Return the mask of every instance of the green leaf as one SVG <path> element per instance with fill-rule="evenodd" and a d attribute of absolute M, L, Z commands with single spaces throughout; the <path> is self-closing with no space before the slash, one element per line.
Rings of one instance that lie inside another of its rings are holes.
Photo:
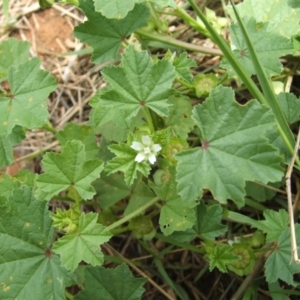
<path fill-rule="evenodd" d="M 40 69 L 40 61 L 37 57 L 33 59 L 17 66 L 18 67 L 13 66 L 9 69 L 8 76 L 8 81 L 10 85 L 12 95 L 4 96 L 0 96 L 0 136 L 6 136 L 10 134 L 15 125 L 18 125 L 26 127 L 30 129 L 42 126 L 46 121 L 48 116 L 47 103 L 47 98 L 50 93 L 56 89 L 56 79 L 47 72 Z"/>
<path fill-rule="evenodd" d="M 13 146 L 14 146 L 22 141 L 25 137 L 25 133 L 22 127 L 18 126 L 15 126 L 12 131 L 8 136 L 4 137 L 0 137 L 0 168 L 6 167 L 7 166 L 13 163 Z"/>
<path fill-rule="evenodd" d="M 272 242 L 277 241 L 282 233 L 287 227 L 289 223 L 289 219 L 288 214 L 284 209 L 280 209 L 278 212 L 273 210 L 267 210 L 263 212 L 265 219 L 266 220 L 260 221 L 258 221 L 264 225 L 266 229 L 264 230 L 267 234 L 266 242 Z"/>
<path fill-rule="evenodd" d="M 154 196 L 153 192 L 150 189 L 145 183 L 139 180 L 135 186 L 131 189 L 131 196 L 128 204 L 124 212 L 125 216 L 133 212 L 142 206 L 150 201 Z"/>
<path fill-rule="evenodd" d="M 159 198 L 165 202 L 161 209 L 159 222 L 161 231 L 166 235 L 170 235 L 175 231 L 184 231 L 189 228 L 193 226 L 195 222 L 195 215 L 193 207 L 196 205 L 196 202 L 189 203 L 182 200 L 176 191 L 175 172 L 175 168 L 171 168 L 162 174 L 163 182 L 161 185 L 156 185 L 149 182 L 149 185 L 154 191 Z"/>
<path fill-rule="evenodd" d="M 293 46 L 292 41 L 275 32 L 269 32 L 269 27 L 267 23 L 256 23 L 255 19 L 244 18 L 244 23 L 251 41 L 257 53 L 258 58 L 265 71 L 268 78 L 274 75 L 280 74 L 282 70 L 282 66 L 279 58 L 288 54 L 293 54 Z M 232 48 L 233 52 L 242 65 L 244 69 L 248 74 L 250 76 L 256 73 L 251 56 L 239 25 L 235 24 L 230 27 L 230 33 L 232 41 Z M 226 68 L 230 77 L 234 77 L 238 79 L 238 75 L 225 58 L 220 66 Z"/>
<path fill-rule="evenodd" d="M 197 65 L 195 61 L 195 60 L 188 58 L 186 52 L 184 52 L 174 58 L 173 64 L 174 68 L 175 66 L 176 76 L 181 78 L 188 82 L 188 83 L 192 83 L 192 76 L 190 70 L 191 67 L 196 67 Z"/>
<path fill-rule="evenodd" d="M 98 300 L 139 300 L 144 292 L 144 288 L 142 286 L 147 280 L 144 278 L 134 278 L 127 265 L 122 264 L 114 269 L 106 269 L 103 267 L 95 267 L 97 268 L 87 267 L 85 270 L 85 274 L 86 284 L 85 289 L 77 294 L 74 298 L 74 300 L 85 300 L 89 299 Z"/>
<path fill-rule="evenodd" d="M 111 141 L 121 142 L 126 140 L 129 133 L 133 131 L 135 127 L 143 123 L 142 114 L 137 114 L 137 116 L 129 120 L 126 119 L 126 116 L 131 112 L 125 109 L 111 109 L 111 107 L 104 105 L 101 100 L 101 90 L 99 94 L 98 92 L 90 101 L 90 105 L 94 108 L 93 109 L 90 115 L 90 118 L 97 134 L 102 134 L 106 140 Z"/>
<path fill-rule="evenodd" d="M 245 188 L 247 196 L 248 196 L 257 201 L 258 202 L 264 202 L 273 198 L 276 194 L 277 193 L 276 190 L 271 189 L 261 185 L 255 182 L 250 182 L 249 180 L 246 184 Z M 268 183 L 268 185 L 272 187 L 277 188 L 280 186 L 280 183 Z"/>
<path fill-rule="evenodd" d="M 120 200 L 124 199 L 125 198 L 130 195 L 131 189 L 125 183 L 123 174 L 119 173 L 116 173 L 109 176 L 106 176 L 95 181 L 94 186 L 97 192 L 97 196 L 100 200 L 100 206 L 104 209 L 109 207 L 113 205 Z"/>
<path fill-rule="evenodd" d="M 0 212 L 0 280 L 1 284 L 0 295 L 0 299 L 54 299 L 61 300 L 65 299 L 64 294 L 65 287 L 75 283 L 75 276 L 66 270 L 61 264 L 58 257 L 51 252 L 50 248 L 53 238 L 53 229 L 49 215 L 48 207 L 46 202 L 37 201 L 33 196 L 31 188 L 25 187 L 23 188 L 14 190 L 5 207 L 1 207 Z"/>
<path fill-rule="evenodd" d="M 231 249 L 232 251 L 231 246 L 222 244 L 216 244 L 213 249 L 207 256 L 209 259 L 209 270 L 211 271 L 216 267 L 223 273 L 227 272 L 227 268 L 226 266 L 231 263 L 234 263 L 238 259 L 236 255 L 232 254 Z"/>
<path fill-rule="evenodd" d="M 196 211 L 196 222 L 194 228 L 196 233 L 200 234 L 202 238 L 206 239 L 213 240 L 217 237 L 227 232 L 227 226 L 221 224 L 223 210 L 221 206 L 217 204 L 209 206 L 205 205 L 202 200 L 198 206 L 197 204 Z"/>
<path fill-rule="evenodd" d="M 114 155 L 110 150 L 109 152 L 108 146 L 109 146 L 113 143 L 108 141 L 103 137 L 102 137 L 100 141 L 98 156 L 98 158 L 102 160 L 105 163 L 112 159 L 114 156 Z"/>
<path fill-rule="evenodd" d="M 121 19 L 125 17 L 128 13 L 130 11 L 133 9 L 135 4 L 140 3 L 147 1 L 148 0 L 125 0 L 127 1 L 119 0 L 110 1 L 112 0 L 94 0 L 95 4 L 95 10 L 103 15 L 108 18 L 112 18 Z M 174 0 L 150 0 L 153 2 L 158 5 L 165 7 L 166 6 L 175 6 L 175 4 Z"/>
<path fill-rule="evenodd" d="M 105 167 L 105 171 L 107 175 L 109 175 L 121 171 L 124 173 L 126 183 L 129 187 L 137 177 L 137 172 L 140 172 L 147 177 L 150 171 L 150 166 L 145 162 L 136 162 L 135 159 L 137 152 L 128 145 L 123 143 L 109 146 L 109 149 L 117 156 L 110 160 Z"/>
<path fill-rule="evenodd" d="M 75 28 L 74 35 L 84 43 L 86 43 L 94 49 L 92 57 L 92 62 L 97 63 L 102 63 L 112 59 L 116 59 L 123 40 L 125 38 L 131 34 L 137 29 L 147 25 L 147 21 L 150 15 L 148 8 L 144 5 L 136 5 L 134 9 L 122 20 L 118 20 L 108 19 L 104 16 L 94 10 L 94 5 L 92 0 L 80 0 L 80 7 L 84 12 L 89 20 L 82 24 L 81 24 Z M 109 1 L 109 3 L 114 3 L 114 1 Z"/>
<path fill-rule="evenodd" d="M 27 42 L 22 41 L 14 39 L 15 38 L 10 38 L 0 43 L 0 82 L 1 82 L 7 79 L 9 69 L 13 66 L 17 66 L 24 63 L 28 61 L 29 57 L 29 52 L 30 44 Z"/>
<path fill-rule="evenodd" d="M 72 186 L 76 189 L 80 196 L 84 199 L 91 199 L 95 193 L 95 191 L 91 184 L 95 179 L 99 177 L 103 167 L 103 162 L 97 159 L 89 160 L 86 159 L 86 153 L 83 144 L 79 141 L 68 141 L 62 149 L 62 154 L 50 153 L 45 154 L 43 161 L 44 174 L 39 176 L 36 182 L 39 189 L 44 193 L 47 193 L 45 199 L 49 200 L 52 197 L 62 191 Z"/>
<path fill-rule="evenodd" d="M 14 178 L 7 175 L 2 175 L 4 176 L 0 176 L 0 206 L 4 205 L 10 196 L 12 195 L 13 191 L 19 187 L 20 187 L 20 182 Z"/>
<path fill-rule="evenodd" d="M 63 146 L 69 141 L 74 140 L 78 140 L 82 142 L 84 144 L 86 153 L 86 159 L 91 159 L 95 158 L 97 154 L 99 149 L 95 141 L 95 135 L 92 126 L 80 125 L 73 123 L 68 123 L 64 128 L 64 129 L 58 132 L 57 132 L 56 136 L 61 145 Z"/>
<path fill-rule="evenodd" d="M 178 161 L 177 172 L 178 192 L 185 201 L 193 201 L 201 195 L 203 189 L 210 189 L 215 199 L 225 204 L 228 198 L 233 200 L 239 207 L 243 206 L 245 193 L 245 181 L 257 180 L 264 183 L 282 180 L 283 172 L 280 166 L 281 158 L 278 154 L 276 149 L 269 144 L 264 136 L 265 131 L 275 126 L 273 115 L 266 107 L 260 105 L 255 101 L 251 101 L 242 107 L 234 101 L 232 89 L 221 86 L 211 91 L 210 95 L 202 105 L 197 105 L 193 110 L 193 118 L 200 130 L 202 147 L 184 151 L 175 155 Z"/>
<path fill-rule="evenodd" d="M 281 234 L 279 238 L 277 247 L 275 248 L 273 253 L 267 258 L 265 265 L 265 270 L 266 280 L 270 283 L 274 282 L 280 279 L 291 285 L 296 286 L 297 284 L 293 279 L 293 274 L 299 273 L 299 264 L 296 264 L 292 259 L 291 255 L 292 255 L 290 238 L 290 228 L 286 228 Z M 300 238 L 300 229 L 299 224 L 296 224 L 296 238 L 299 242 Z"/>
<path fill-rule="evenodd" d="M 69 270 L 74 271 L 79 264 L 82 260 L 89 264 L 94 266 L 98 265 L 102 265 L 103 261 L 103 254 L 99 246 L 100 245 L 106 242 L 110 239 L 111 235 L 106 229 L 107 228 L 101 225 L 102 224 L 97 224 L 98 214 L 94 213 L 87 213 L 89 214 L 82 213 L 80 216 L 78 226 L 76 231 L 70 234 L 64 236 L 56 241 L 53 246 L 53 251 L 61 256 L 61 260 L 63 265 Z"/>
<path fill-rule="evenodd" d="M 147 107 L 151 109 L 161 116 L 167 116 L 169 112 L 167 100 L 171 92 L 172 83 L 175 76 L 175 72 L 174 68 L 168 61 L 164 60 L 158 61 L 154 63 L 146 51 L 135 51 L 133 46 L 128 46 L 122 58 L 122 66 L 117 67 L 113 66 L 106 67 L 102 72 L 105 79 L 113 89 L 101 95 L 101 100 L 103 104 L 111 107 L 111 109 L 124 109 L 128 115 L 124 116 L 127 120 L 131 120 L 143 107 Z"/>
<path fill-rule="evenodd" d="M 238 4 L 237 7 L 239 13 L 241 17 L 254 17 L 257 23 L 264 22 L 268 22 L 268 31 L 277 33 L 288 38 L 296 34 L 300 31 L 299 21 L 300 15 L 300 9 L 298 1 L 281 1 L 267 0 L 263 1 L 257 0 L 244 0 L 243 3 Z M 231 8 L 229 11 L 231 17 L 235 20 L 235 16 Z"/>
<path fill-rule="evenodd" d="M 268 288 L 272 298 L 272 300 L 290 300 L 290 297 L 285 293 L 286 291 L 282 289 L 278 281 L 276 281 L 276 282 L 268 284 Z"/>
<path fill-rule="evenodd" d="M 175 132 L 177 135 L 183 139 L 185 139 L 188 137 L 188 133 L 191 132 L 196 123 L 191 119 L 192 111 L 192 107 L 190 99 L 188 97 L 180 96 L 181 97 L 175 96 L 171 96 L 169 99 L 169 103 L 172 104 L 168 118 L 166 118 L 165 122 L 166 126 L 170 127 L 171 131 Z"/>
<path fill-rule="evenodd" d="M 291 124 L 292 124 L 298 121 L 300 116 L 300 99 L 295 96 L 294 94 L 288 93 L 281 93 L 277 95 L 277 98 L 280 106 L 287 121 Z"/>

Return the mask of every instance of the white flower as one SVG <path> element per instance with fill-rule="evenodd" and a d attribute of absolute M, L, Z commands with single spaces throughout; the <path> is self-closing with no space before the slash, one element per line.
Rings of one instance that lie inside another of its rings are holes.
<path fill-rule="evenodd" d="M 153 144 L 153 143 L 150 137 L 146 135 L 147 136 L 142 136 L 142 143 L 134 141 L 132 143 L 131 148 L 139 152 L 135 158 L 135 161 L 140 162 L 144 160 L 149 160 L 150 164 L 154 164 L 156 160 L 157 151 L 158 152 L 163 148 L 158 144 Z"/>

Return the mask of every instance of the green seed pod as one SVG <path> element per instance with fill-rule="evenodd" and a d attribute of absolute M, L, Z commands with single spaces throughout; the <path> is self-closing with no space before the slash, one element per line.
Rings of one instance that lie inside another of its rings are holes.
<path fill-rule="evenodd" d="M 253 250 L 250 246 L 249 244 L 241 243 L 239 244 L 233 244 L 231 253 L 237 256 L 238 260 L 233 263 L 227 265 L 228 269 L 236 273 L 237 275 L 242 276 L 249 274 L 252 270 L 254 266 L 255 262 L 255 256 Z"/>
<path fill-rule="evenodd" d="M 142 238 L 145 240 L 150 240 L 155 236 L 156 232 L 156 231 L 153 225 L 151 218 L 147 216 L 141 215 L 134 218 L 130 221 L 129 227 L 132 231 L 136 238 Z"/>
<path fill-rule="evenodd" d="M 200 74 L 194 77 L 194 86 L 197 97 L 205 96 L 206 97 L 212 89 L 216 87 L 218 83 L 218 78 L 213 74 Z"/>
<path fill-rule="evenodd" d="M 175 162 L 176 164 L 176 160 L 174 156 L 176 153 L 180 152 L 185 149 L 187 149 L 188 146 L 186 141 L 179 138 L 173 138 L 169 140 L 168 144 L 163 147 L 162 153 L 168 160 L 174 164 Z"/>

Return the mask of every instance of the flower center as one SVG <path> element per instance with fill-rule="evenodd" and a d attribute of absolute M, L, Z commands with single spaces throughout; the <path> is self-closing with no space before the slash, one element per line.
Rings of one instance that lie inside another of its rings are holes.
<path fill-rule="evenodd" d="M 144 153 L 147 154 L 149 154 L 151 152 L 150 147 L 145 147 L 144 149 Z"/>

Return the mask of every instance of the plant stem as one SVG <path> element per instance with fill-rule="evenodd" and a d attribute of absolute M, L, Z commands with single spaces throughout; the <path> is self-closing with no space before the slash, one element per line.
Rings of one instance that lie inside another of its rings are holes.
<path fill-rule="evenodd" d="M 65 290 L 64 292 L 66 299 L 70 299 L 70 300 L 74 299 L 74 296 L 72 294 Z"/>
<path fill-rule="evenodd" d="M 176 77 L 175 81 L 176 81 L 182 85 L 188 88 L 189 89 L 194 91 L 194 86 L 181 79 L 177 77 Z"/>
<path fill-rule="evenodd" d="M 149 207 L 156 203 L 159 199 L 158 197 L 155 197 L 147 203 L 142 206 L 130 214 L 126 216 L 114 223 L 107 227 L 107 230 L 110 231 L 114 229 L 127 222 L 136 216 L 140 214 L 146 210 Z"/>
<path fill-rule="evenodd" d="M 263 231 L 266 231 L 265 225 L 264 225 L 260 222 L 252 219 L 252 218 L 246 216 L 239 213 L 233 212 L 228 210 L 224 210 L 223 217 L 223 219 L 228 220 L 232 222 L 246 224 L 251 225 L 251 226 Z"/>
<path fill-rule="evenodd" d="M 148 124 L 152 134 L 153 132 L 154 134 L 155 129 L 154 128 L 153 121 L 149 110 L 148 107 L 143 106 L 143 111 Z"/>
<path fill-rule="evenodd" d="M 182 18 L 187 24 L 189 26 L 193 28 L 202 34 L 206 37 L 211 38 L 211 36 L 207 29 L 196 21 L 196 20 L 189 16 L 186 12 L 186 11 L 179 7 L 177 7 L 176 10 L 176 14 L 177 16 Z"/>
<path fill-rule="evenodd" d="M 158 41 L 163 43 L 169 45 L 183 49 L 195 52 L 198 52 L 206 54 L 222 56 L 224 54 L 218 49 L 214 49 L 188 43 L 175 39 L 169 36 L 166 36 L 160 35 L 156 33 L 151 33 L 141 29 L 138 30 L 134 32 L 144 38 L 151 40 Z"/>
<path fill-rule="evenodd" d="M 53 127 L 51 123 L 49 121 L 41 127 L 43 128 L 41 129 L 44 129 L 54 134 L 54 136 L 57 132 Z"/>
<path fill-rule="evenodd" d="M 159 28 L 157 29 L 162 30 L 161 25 L 161 21 L 158 17 L 156 12 L 153 6 L 153 3 L 151 2 L 147 2 L 150 12 L 153 22 L 154 21 L 156 28 Z"/>

